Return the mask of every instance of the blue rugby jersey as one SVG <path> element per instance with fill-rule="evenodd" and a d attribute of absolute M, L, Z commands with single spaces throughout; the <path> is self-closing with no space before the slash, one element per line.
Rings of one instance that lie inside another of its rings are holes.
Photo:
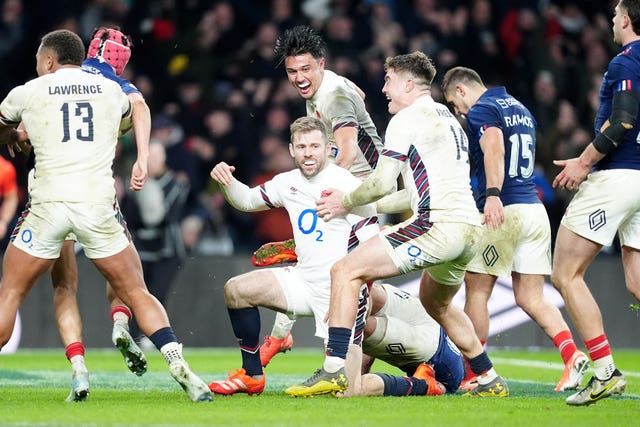
<path fill-rule="evenodd" d="M 594 123 L 596 135 L 600 132 L 600 128 L 611 115 L 613 95 L 621 91 L 640 90 L 640 40 L 625 45 L 618 54 L 610 62 L 603 78 L 599 93 L 599 108 Z M 619 146 L 613 150 L 594 166 L 594 170 L 617 169 L 631 169 L 640 170 L 640 144 L 638 140 L 638 136 L 640 129 L 640 117 L 637 117 L 635 127 L 626 134 Z"/>
<path fill-rule="evenodd" d="M 523 104 L 507 93 L 505 87 L 495 87 L 487 90 L 470 109 L 467 115 L 467 131 L 469 139 L 469 151 L 471 163 L 471 173 L 477 184 L 476 203 L 479 210 L 483 212 L 486 196 L 486 176 L 484 168 L 484 156 L 479 142 L 485 130 L 491 127 L 500 128 L 504 136 L 505 154 L 504 162 L 505 166 L 503 183 L 500 197 L 503 205 L 541 203 L 533 179 L 537 124 L 531 113 Z"/>
<path fill-rule="evenodd" d="M 113 81 L 119 84 L 123 92 L 127 95 L 134 93 L 141 93 L 134 84 L 127 80 L 116 75 L 112 67 L 107 63 L 96 58 L 88 58 L 83 61 L 82 66 L 83 71 L 85 71 L 94 74 L 100 75 Z"/>

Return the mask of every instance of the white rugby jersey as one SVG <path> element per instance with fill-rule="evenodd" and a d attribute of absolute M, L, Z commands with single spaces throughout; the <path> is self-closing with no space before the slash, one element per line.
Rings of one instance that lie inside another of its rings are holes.
<path fill-rule="evenodd" d="M 29 136 L 36 158 L 35 175 L 30 191 L 32 204 L 51 201 L 78 202 L 114 202 L 115 192 L 112 165 L 114 160 L 120 122 L 122 118 L 130 113 L 130 103 L 118 84 L 103 77 L 84 72 L 81 67 L 73 68 L 62 68 L 53 73 L 41 76 L 13 89 L 0 105 L 3 122 L 16 124 L 22 121 Z"/>
<path fill-rule="evenodd" d="M 334 162 L 338 151 L 335 143 L 334 130 L 344 127 L 355 127 L 358 131 L 358 140 L 359 152 L 350 170 L 355 176 L 361 176 L 370 173 L 374 169 L 383 145 L 382 141 L 369 114 L 366 109 L 364 101 L 358 94 L 351 81 L 325 68 L 321 85 L 312 98 L 306 101 L 307 116 L 318 118 L 323 122 L 327 130 L 328 138 L 332 145 L 332 151 L 329 159 Z"/>
<path fill-rule="evenodd" d="M 315 201 L 321 197 L 322 191 L 328 188 L 335 188 L 345 192 L 351 191 L 360 185 L 361 181 L 346 170 L 333 164 L 329 163 L 320 173 L 310 179 L 305 178 L 298 169 L 278 174 L 272 179 L 259 186 L 250 188 L 235 179 L 225 190 L 230 202 L 238 209 L 249 211 L 265 210 L 269 208 L 283 207 L 287 210 L 293 229 L 298 261 L 296 267 L 307 282 L 322 284 L 330 284 L 330 267 L 345 254 L 360 241 L 366 240 L 379 232 L 374 204 L 359 207 L 342 217 L 336 217 L 327 222 L 318 217 L 315 210 Z"/>
<path fill-rule="evenodd" d="M 427 216 L 431 222 L 459 222 L 480 225 L 479 215 L 472 192 L 470 182 L 468 152 L 468 141 L 465 133 L 457 120 L 446 106 L 435 102 L 431 97 L 424 96 L 417 99 L 414 103 L 395 114 L 389 122 L 385 136 L 385 147 L 381 154 L 404 162 L 401 171 L 405 187 L 410 196 L 413 215 Z"/>

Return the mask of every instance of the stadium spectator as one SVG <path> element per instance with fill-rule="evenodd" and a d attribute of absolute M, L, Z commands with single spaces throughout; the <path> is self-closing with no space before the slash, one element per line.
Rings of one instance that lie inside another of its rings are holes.
<path fill-rule="evenodd" d="M 150 293 L 155 296 L 162 305 L 166 306 L 170 289 L 176 276 L 181 269 L 186 253 L 181 232 L 181 221 L 184 215 L 184 209 L 189 190 L 188 182 L 175 174 L 166 166 L 166 153 L 163 143 L 153 141 L 149 146 L 148 177 L 143 190 L 127 192 L 122 207 L 132 238 L 140 257 L 143 273 Z M 139 329 L 135 321 L 131 328 L 131 335 L 140 340 Z M 145 336 L 144 341 L 151 344 Z"/>
<path fill-rule="evenodd" d="M 227 103 L 227 99 L 242 91 L 248 100 L 242 112 L 246 121 L 234 119 L 248 130 L 247 145 L 264 134 L 264 110 L 274 104 L 284 105 L 294 117 L 299 116 L 301 106 L 292 86 L 279 78 L 271 82 L 264 78 L 257 87 L 255 76 L 249 74 L 253 66 L 244 48 L 258 45 L 257 37 L 266 34 L 258 29 L 275 22 L 280 32 L 300 24 L 310 25 L 322 34 L 326 34 L 327 20 L 333 14 L 347 15 L 352 21 L 359 52 L 350 61 L 349 67 L 360 71 L 353 81 L 365 91 L 367 108 L 379 132 L 386 128 L 385 100 L 376 84 L 380 76 L 381 65 L 388 53 L 368 55 L 380 38 L 366 36 L 371 30 L 372 9 L 389 6 L 391 19 L 402 28 L 408 41 L 406 45 L 396 45 L 394 54 L 421 49 L 434 58 L 440 58 L 442 50 L 459 65 L 473 68 L 481 72 L 488 87 L 498 82 L 505 83 L 519 99 L 532 110 L 542 125 L 543 118 L 534 112 L 535 85 L 527 76 L 536 76 L 542 70 L 550 71 L 557 86 L 557 99 L 569 99 L 578 112 L 581 127 L 589 130 L 596 111 L 598 83 L 592 83 L 605 70 L 591 71 L 587 62 L 601 64 L 602 54 L 592 53 L 604 45 L 609 55 L 613 54 L 609 23 L 611 11 L 607 2 L 547 1 L 490 2 L 483 0 L 468 2 L 437 2 L 433 0 L 348 2 L 274 0 L 270 2 L 247 1 L 248 7 L 242 9 L 230 1 L 234 23 L 228 33 L 240 47 L 221 61 L 210 53 L 217 43 L 218 11 L 227 7 L 215 8 L 206 2 L 108 2 L 52 0 L 40 3 L 38 8 L 15 7 L 20 1 L 6 0 L 6 4 L 19 13 L 9 14 L 22 36 L 0 56 L 13 65 L 0 69 L 0 94 L 5 95 L 9 89 L 33 75 L 29 50 L 38 43 L 38 34 L 61 27 L 68 16 L 76 17 L 76 24 L 86 16 L 92 18 L 79 22 L 87 33 L 96 22 L 130 28 L 134 43 L 145 48 L 138 51 L 127 68 L 127 79 L 135 83 L 144 95 L 153 117 L 168 113 L 189 139 L 193 135 L 203 135 L 190 126 L 200 121 L 197 113 L 176 114 L 172 107 L 179 103 L 181 75 L 193 76 L 200 86 L 202 112 Z M 536 60 L 523 56 L 509 57 L 499 33 L 500 25 L 511 16 L 518 17 L 522 8 L 528 9 L 530 21 L 536 21 Z M 442 28 L 455 28 L 462 36 L 464 44 L 452 49 Z M 202 189 L 189 201 L 206 210 L 210 189 Z M 125 147 L 118 164 L 127 164 L 133 154 Z M 19 175 L 20 194 L 26 193 L 26 178 Z M 532 68 L 516 73 L 524 64 L 532 64 Z M 250 150 L 242 155 L 254 159 L 256 154 Z M 242 245 L 236 245 L 237 252 L 250 250 Z M 547 176 L 551 181 L 553 170 L 545 168 Z M 203 222 L 204 235 L 212 226 Z M 441 100 L 438 90 L 433 90 L 434 99 Z M 115 170 L 122 178 L 126 177 L 127 171 Z M 540 140 L 545 137 L 546 129 L 540 129 Z M 310 12 L 314 4 L 320 12 Z M 264 45 L 263 54 L 269 56 Z"/>

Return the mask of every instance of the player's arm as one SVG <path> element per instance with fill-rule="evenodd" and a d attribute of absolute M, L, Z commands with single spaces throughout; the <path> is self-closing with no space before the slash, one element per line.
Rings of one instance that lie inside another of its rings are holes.
<path fill-rule="evenodd" d="M 479 142 L 484 158 L 484 167 L 486 178 L 486 189 L 497 189 L 498 193 L 502 188 L 504 180 L 504 160 L 505 156 L 504 137 L 501 129 L 497 127 L 488 127 L 485 130 Z M 483 223 L 487 225 L 490 229 L 496 229 L 504 222 L 504 209 L 499 194 L 486 194 Z"/>
<path fill-rule="evenodd" d="M 233 175 L 236 167 L 228 165 L 224 162 L 220 162 L 214 167 L 210 173 L 211 178 L 219 184 L 225 198 L 235 209 L 246 212 L 252 212 L 266 210 L 270 208 L 263 198 L 260 186 L 251 188 L 245 184 L 237 180 Z"/>
<path fill-rule="evenodd" d="M 567 160 L 554 160 L 554 164 L 565 167 L 556 177 L 553 182 L 553 187 L 575 189 L 584 180 L 595 164 L 619 146 L 628 132 L 634 128 L 640 108 L 640 92 L 633 90 L 618 91 L 613 95 L 611 115 L 601 128 L 597 136 L 583 151 L 579 157 Z"/>
<path fill-rule="evenodd" d="M 342 167 L 348 170 L 351 168 L 357 157 L 359 150 L 357 143 L 358 133 L 357 128 L 352 126 L 345 126 L 335 129 L 334 132 L 335 144 L 338 150 L 335 162 L 338 166 Z"/>
<path fill-rule="evenodd" d="M 404 163 L 392 157 L 385 156 L 381 156 L 379 160 L 376 168 L 357 189 L 344 195 L 342 199 L 342 205 L 347 209 L 352 209 L 353 207 L 375 202 L 383 197 L 392 193 L 396 190 L 396 186 L 397 178 Z"/>
<path fill-rule="evenodd" d="M 151 119 L 150 110 L 143 97 L 140 93 L 130 93 L 127 96 L 131 105 L 131 118 L 136 142 L 137 152 L 137 159 L 134 164 L 131 177 L 130 188 L 135 191 L 141 190 L 147 180 L 147 169 L 149 153 L 149 144 L 151 128 Z"/>
<path fill-rule="evenodd" d="M 409 194 L 405 188 L 400 190 L 392 193 L 383 197 L 376 202 L 376 208 L 378 212 L 390 214 L 401 213 L 411 210 L 411 207 Z"/>
<path fill-rule="evenodd" d="M 382 197 L 395 191 L 396 187 L 396 181 L 403 164 L 401 161 L 383 155 L 379 160 L 376 168 L 365 180 L 360 186 L 353 191 L 347 194 L 335 189 L 330 189 L 326 190 L 327 196 L 322 198 L 316 202 L 316 212 L 324 221 L 328 221 L 333 218 L 344 214 L 355 207 L 364 205 L 375 202 Z"/>

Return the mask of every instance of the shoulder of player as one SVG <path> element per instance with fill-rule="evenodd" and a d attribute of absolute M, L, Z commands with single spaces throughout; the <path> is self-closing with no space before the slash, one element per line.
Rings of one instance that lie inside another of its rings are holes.
<path fill-rule="evenodd" d="M 608 66 L 607 72 L 610 78 L 617 80 L 627 78 L 637 78 L 640 74 L 640 46 L 637 55 L 628 55 L 621 53 L 611 59 Z"/>
<path fill-rule="evenodd" d="M 292 170 L 278 173 L 270 180 L 276 184 L 282 184 L 284 185 L 298 179 L 302 176 L 299 170 L 297 168 Z"/>
<path fill-rule="evenodd" d="M 319 94 L 332 97 L 346 97 L 351 99 L 355 97 L 360 98 L 354 87 L 354 83 L 345 77 L 341 76 L 330 70 L 325 70 L 323 80 L 319 90 Z"/>
<path fill-rule="evenodd" d="M 360 185 L 362 181 L 346 169 L 343 168 L 332 163 L 327 165 L 327 171 L 328 173 L 324 176 L 329 177 L 327 184 L 336 188 L 341 189 L 345 189 L 349 190 L 356 187 Z"/>

